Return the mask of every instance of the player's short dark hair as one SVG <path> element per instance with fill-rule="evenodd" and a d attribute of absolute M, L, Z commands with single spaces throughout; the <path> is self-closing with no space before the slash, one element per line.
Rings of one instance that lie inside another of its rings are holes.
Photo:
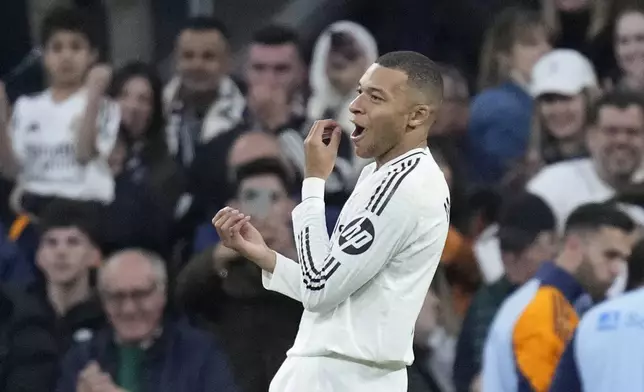
<path fill-rule="evenodd" d="M 548 232 L 554 232 L 556 229 L 556 219 L 551 209 L 540 197 L 526 192 L 515 196 L 507 200 L 501 208 L 499 219 L 499 230 L 498 234 L 501 251 L 519 253 L 530 247 L 541 233 Z"/>
<path fill-rule="evenodd" d="M 222 21 L 214 17 L 208 16 L 195 16 L 187 19 L 183 26 L 182 31 L 187 30 L 192 30 L 202 32 L 214 30 L 219 32 L 226 40 L 230 40 L 229 30 L 226 24 Z"/>
<path fill-rule="evenodd" d="M 636 91 L 626 90 L 618 90 L 612 91 L 605 94 L 601 97 L 592 105 L 588 114 L 588 123 L 592 125 L 596 125 L 599 118 L 599 113 L 602 108 L 609 106 L 615 107 L 623 110 L 633 105 L 637 106 L 642 112 L 644 115 L 644 94 Z"/>
<path fill-rule="evenodd" d="M 293 44 L 300 48 L 300 38 L 296 30 L 287 26 L 278 24 L 272 24 L 263 27 L 255 31 L 252 36 L 252 43 L 274 46 L 289 44 Z"/>
<path fill-rule="evenodd" d="M 630 233 L 635 229 L 635 223 L 626 213 L 622 211 L 613 203 L 589 203 L 576 208 L 567 218 L 564 231 L 566 235 L 573 233 L 598 231 L 603 228 L 614 228 L 625 232 Z"/>
<path fill-rule="evenodd" d="M 89 239 L 96 247 L 100 247 L 100 227 L 100 211 L 99 207 L 91 203 L 60 199 L 48 203 L 40 217 L 38 225 L 38 230 L 42 236 L 51 230 L 61 228 L 76 228 L 89 238 Z"/>
<path fill-rule="evenodd" d="M 40 38 L 41 45 L 46 46 L 53 35 L 59 32 L 64 31 L 76 33 L 85 37 L 92 48 L 97 48 L 97 33 L 92 26 L 89 16 L 83 11 L 77 8 L 67 7 L 55 7 L 47 13 L 43 20 L 41 25 Z"/>
<path fill-rule="evenodd" d="M 233 177 L 231 183 L 231 187 L 236 195 L 242 182 L 247 179 L 263 175 L 272 175 L 278 178 L 288 193 L 293 191 L 294 185 L 288 170 L 282 161 L 276 158 L 260 158 L 241 165 L 233 170 Z"/>
<path fill-rule="evenodd" d="M 397 51 L 390 52 L 381 56 L 377 59 L 376 63 L 383 67 L 399 70 L 405 73 L 408 78 L 407 83 L 422 92 L 428 99 L 440 102 L 443 96 L 443 81 L 440 67 L 434 62 L 427 57 L 417 52 L 409 51 Z"/>

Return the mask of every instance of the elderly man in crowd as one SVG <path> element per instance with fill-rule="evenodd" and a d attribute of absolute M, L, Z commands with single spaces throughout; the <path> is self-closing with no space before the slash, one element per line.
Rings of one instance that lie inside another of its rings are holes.
<path fill-rule="evenodd" d="M 98 286 L 110 327 L 96 334 L 93 339 L 72 349 L 64 360 L 58 387 L 58 392 L 143 392 L 214 391 L 237 392 L 226 360 L 215 341 L 207 335 L 169 317 L 164 317 L 166 305 L 167 274 L 164 262 L 156 256 L 141 250 L 124 250 L 110 257 L 99 271 Z"/>

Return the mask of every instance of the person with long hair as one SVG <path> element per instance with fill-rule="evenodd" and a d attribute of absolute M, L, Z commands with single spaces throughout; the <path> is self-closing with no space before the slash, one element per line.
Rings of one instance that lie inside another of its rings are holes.
<path fill-rule="evenodd" d="M 494 23 L 488 30 L 482 51 L 479 87 L 482 91 L 472 101 L 468 133 L 468 153 L 471 179 L 483 184 L 493 184 L 501 180 L 510 164 L 525 153 L 528 143 L 533 102 L 528 87 L 533 66 L 550 48 L 545 26 L 538 12 L 521 8 L 508 8 L 499 14 Z"/>

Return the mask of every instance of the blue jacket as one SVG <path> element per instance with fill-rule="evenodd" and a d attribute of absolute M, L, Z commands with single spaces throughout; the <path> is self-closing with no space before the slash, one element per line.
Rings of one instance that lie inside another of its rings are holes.
<path fill-rule="evenodd" d="M 468 130 L 468 161 L 471 178 L 474 182 L 487 185 L 494 184 L 501 180 L 513 163 L 523 157 L 527 149 L 529 139 L 533 106 L 533 99 L 524 89 L 514 83 L 509 82 L 495 88 L 485 90 L 475 97 L 471 105 L 471 109 Z"/>
<path fill-rule="evenodd" d="M 215 340 L 204 332 L 197 330 L 182 322 L 166 322 L 162 334 L 145 353 L 141 387 L 143 392 L 237 392 L 227 359 Z M 75 392 L 78 375 L 92 359 L 97 361 L 101 368 L 112 376 L 112 380 L 118 380 L 118 351 L 112 337 L 114 333 L 108 328 L 98 333 L 92 340 L 74 347 L 67 354 L 63 361 L 57 392 Z"/>
<path fill-rule="evenodd" d="M 644 364 L 644 304 L 644 289 L 639 289 L 596 306 L 582 318 L 574 337 L 568 345 L 559 363 L 550 391 L 555 392 L 637 392 L 644 391 L 644 379 L 641 374 Z"/>
<path fill-rule="evenodd" d="M 35 278 L 35 269 L 33 264 L 28 259 L 21 250 L 18 245 L 10 240 L 4 226 L 0 223 L 0 282 L 7 283 L 12 283 L 18 285 L 25 286 L 33 282 Z"/>

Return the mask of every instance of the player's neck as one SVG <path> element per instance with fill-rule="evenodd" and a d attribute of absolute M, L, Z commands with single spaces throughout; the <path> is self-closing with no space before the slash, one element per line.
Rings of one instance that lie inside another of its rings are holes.
<path fill-rule="evenodd" d="M 379 157 L 375 158 L 376 164 L 376 169 L 378 169 L 384 165 L 388 162 L 393 160 L 407 153 L 412 150 L 420 148 L 427 148 L 427 141 L 428 140 L 424 139 L 419 142 L 415 142 L 417 141 L 405 143 L 404 141 L 396 145 L 384 154 Z"/>
<path fill-rule="evenodd" d="M 83 86 L 82 82 L 81 84 L 57 85 L 52 85 L 49 89 L 51 93 L 51 96 L 54 102 L 59 102 L 64 101 L 73 95 L 80 90 Z"/>

